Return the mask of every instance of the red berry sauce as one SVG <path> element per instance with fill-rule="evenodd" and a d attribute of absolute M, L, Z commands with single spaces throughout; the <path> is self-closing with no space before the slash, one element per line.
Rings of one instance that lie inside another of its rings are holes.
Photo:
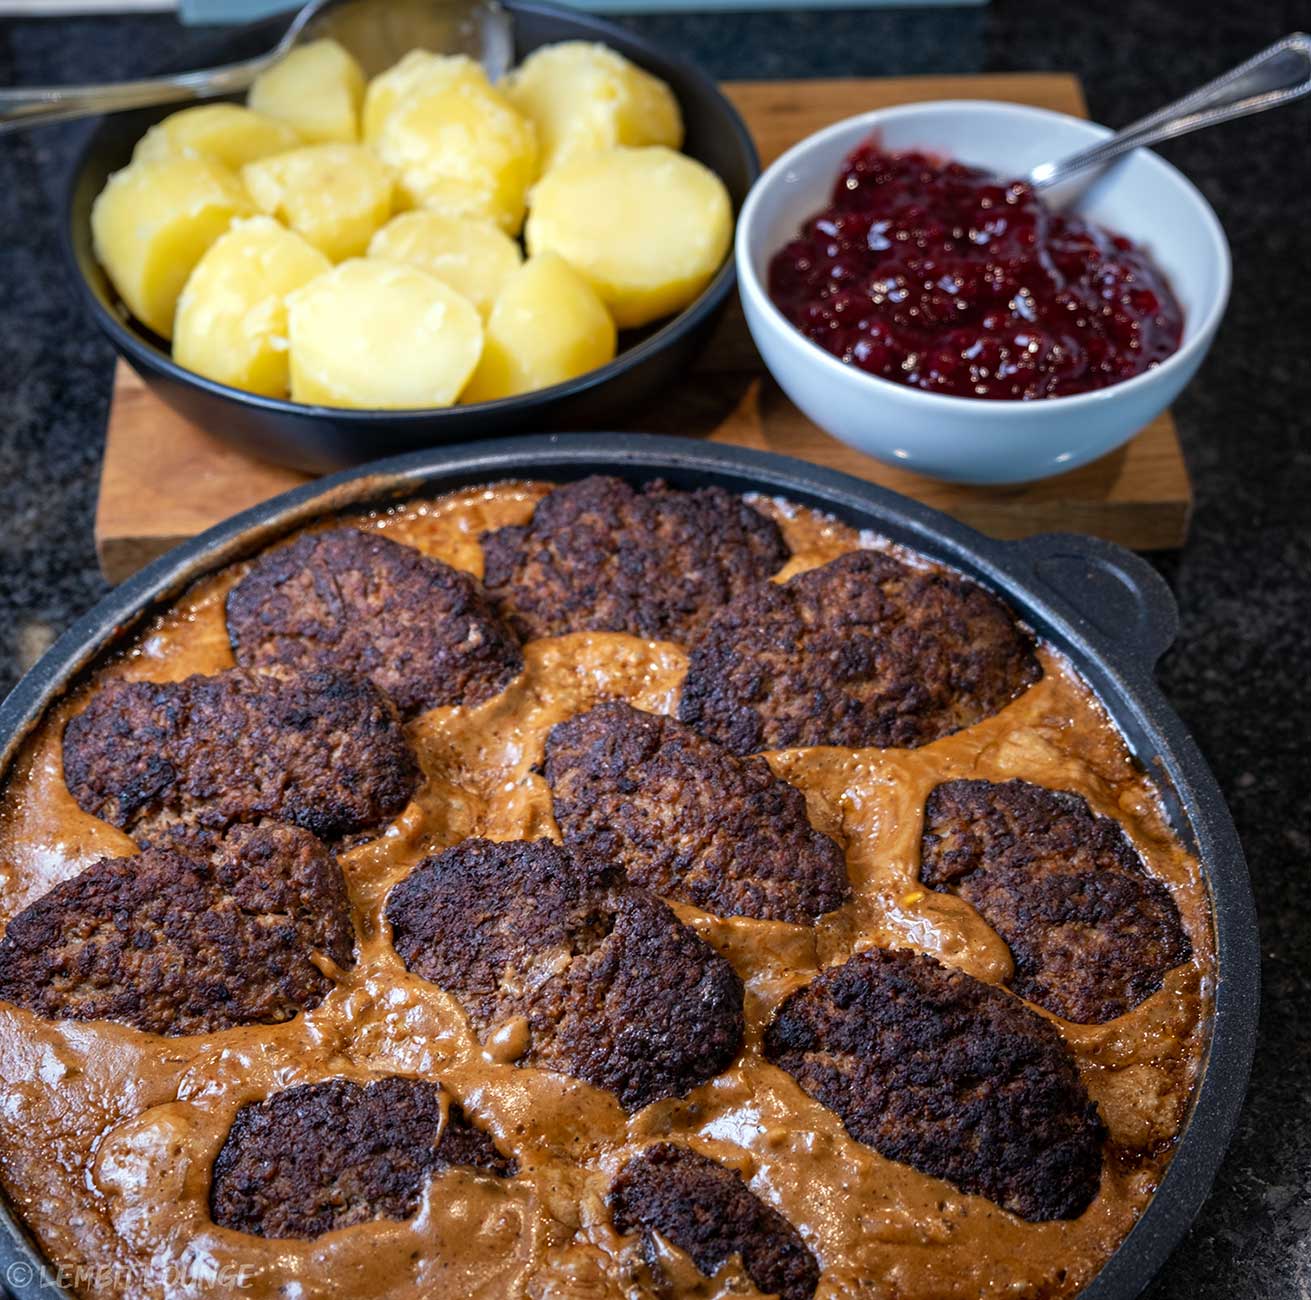
<path fill-rule="evenodd" d="M 882 378 L 937 394 L 993 399 L 1031 399 L 1061 396 L 1099 389 L 1138 375 L 1177 351 L 1182 339 L 1182 311 L 1161 271 L 1131 242 L 1072 215 L 1051 213 L 1027 184 L 919 153 L 887 154 L 871 141 L 849 156 L 832 192 L 831 206 L 813 216 L 770 263 L 769 292 L 776 305 L 804 335 L 845 362 Z"/>

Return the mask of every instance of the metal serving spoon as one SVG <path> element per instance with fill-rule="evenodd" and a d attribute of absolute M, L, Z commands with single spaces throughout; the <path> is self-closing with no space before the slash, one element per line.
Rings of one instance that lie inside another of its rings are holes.
<path fill-rule="evenodd" d="M 223 96 L 245 91 L 257 76 L 286 55 L 296 45 L 331 35 L 355 56 L 368 76 L 380 72 L 416 47 L 444 54 L 463 53 L 480 61 L 493 81 L 509 69 L 514 55 L 511 18 L 496 0 L 312 0 L 297 12 L 279 43 L 265 55 L 224 66 L 151 79 L 96 85 L 0 89 L 0 132 L 92 115 Z"/>
<path fill-rule="evenodd" d="M 1035 190 L 1051 189 L 1086 169 L 1102 166 L 1129 150 L 1148 146 L 1235 118 L 1262 112 L 1297 99 L 1311 92 L 1311 35 L 1294 33 L 1209 83 L 1088 148 L 1061 159 L 1040 164 L 1029 171 L 1026 178 Z"/>

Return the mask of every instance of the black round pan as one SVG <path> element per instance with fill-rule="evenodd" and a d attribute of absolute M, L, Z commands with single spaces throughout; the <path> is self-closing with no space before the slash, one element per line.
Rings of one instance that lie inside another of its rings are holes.
<path fill-rule="evenodd" d="M 339 474 L 267 501 L 178 547 L 116 589 L 63 635 L 0 707 L 0 774 L 49 707 L 105 652 L 123 644 L 141 623 L 199 578 L 250 554 L 316 517 L 512 477 L 564 481 L 600 471 L 640 482 L 659 476 L 682 488 L 716 483 L 732 491 L 780 495 L 903 543 L 978 579 L 1003 595 L 1040 636 L 1065 653 L 1098 695 L 1139 761 L 1156 778 L 1178 834 L 1201 859 L 1210 893 L 1218 962 L 1211 1040 L 1191 1112 L 1160 1188 L 1135 1227 L 1084 1294 L 1085 1300 L 1127 1300 L 1140 1294 L 1183 1235 L 1206 1197 L 1238 1119 L 1254 1049 L 1259 992 L 1258 934 L 1246 867 L 1236 833 L 1215 781 L 1191 737 L 1153 682 L 1154 665 L 1177 633 L 1176 611 L 1170 591 L 1149 564 L 1116 546 L 1076 535 L 1044 535 L 1009 544 L 986 538 L 937 512 L 863 481 L 773 455 L 673 438 L 632 435 L 538 436 L 419 452 Z M 0 1196 L 0 1273 L 17 1297 L 63 1295 L 42 1285 L 40 1257 Z"/>

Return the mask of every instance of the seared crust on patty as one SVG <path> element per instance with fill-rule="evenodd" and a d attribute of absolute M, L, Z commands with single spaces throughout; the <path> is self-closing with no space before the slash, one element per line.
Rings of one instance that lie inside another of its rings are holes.
<path fill-rule="evenodd" d="M 692 649 L 678 717 L 738 754 L 793 746 L 918 747 L 990 717 L 1041 675 L 1030 638 L 1018 627 L 1006 606 L 984 588 L 946 571 L 913 569 L 878 551 L 854 551 L 781 584 L 760 583 L 747 590 L 711 620 Z"/>
<path fill-rule="evenodd" d="M 237 662 L 248 667 L 282 666 L 301 671 L 327 669 L 360 673 L 387 693 L 405 718 L 435 707 L 478 703 L 500 692 L 523 668 L 518 640 L 491 606 L 477 578 L 379 534 L 346 527 L 305 535 L 260 557 L 227 596 L 227 626 Z"/>
<path fill-rule="evenodd" d="M 472 1125 L 456 1103 L 446 1098 L 447 1115 L 443 1116 L 443 1090 L 439 1084 L 391 1075 L 365 1085 L 342 1079 L 294 1087 L 240 1109 L 213 1165 L 210 1195 L 211 1217 L 219 1226 L 268 1238 L 313 1238 L 340 1228 L 378 1218 L 406 1219 L 416 1211 L 430 1178 L 453 1165 L 468 1166 L 501 1178 L 514 1174 L 517 1162 L 502 1155 L 486 1134 Z"/>
<path fill-rule="evenodd" d="M 526 1020 L 531 1042 L 519 1063 L 564 1072 L 613 1092 L 625 1108 L 633 1111 L 661 1098 L 682 1095 L 725 1069 L 737 1055 L 743 1035 L 743 987 L 732 967 L 653 895 L 628 884 L 613 865 L 579 860 L 549 840 L 505 842 L 469 839 L 422 863 L 391 892 L 386 909 L 396 949 L 408 969 L 458 998 L 480 1036 L 516 1016 Z"/>
<path fill-rule="evenodd" d="M 1119 824 L 1093 813 L 1082 796 L 1021 781 L 956 780 L 935 786 L 926 803 L 920 877 L 931 888 L 954 893 L 971 904 L 1010 946 L 1016 969 L 1010 986 L 1023 997 L 1068 1020 L 1099 1024 L 1126 1013 L 1160 988 L 1165 972 L 1189 959 L 1191 949 L 1174 902 L 1163 885 L 1148 875 Z"/>
<path fill-rule="evenodd" d="M 552 790 L 555 816 L 569 848 L 577 854 L 620 863 L 633 883 L 715 913 L 806 923 L 842 904 L 849 892 L 843 849 L 810 825 L 802 792 L 776 777 L 762 758 L 739 759 L 683 724 L 614 700 L 554 726 L 547 739 L 545 773 Z"/>
<path fill-rule="evenodd" d="M 792 1075 L 805 1091 L 837 1114 L 852 1137 L 891 1159 L 990 1199 L 1016 1215 L 1032 1221 L 1078 1217 L 1096 1195 L 1100 1180 L 1104 1126 L 1080 1079 L 1075 1059 L 1054 1027 L 1010 994 L 911 951 L 872 949 L 827 970 L 781 1003 L 765 1034 L 765 1057 Z"/>
<path fill-rule="evenodd" d="M 248 668 L 166 683 L 114 681 L 103 687 L 66 727 L 63 740 L 64 775 L 69 789 L 80 808 L 125 830 L 141 841 L 177 823 L 214 831 L 239 822 L 279 821 L 299 825 L 328 840 L 379 826 L 403 811 L 418 781 L 418 768 L 392 703 L 366 679 L 332 671 L 274 677 Z"/>
<path fill-rule="evenodd" d="M 816 1259 L 796 1229 L 780 1213 L 760 1200 L 736 1173 L 692 1149 L 666 1142 L 648 1147 L 628 1161 L 613 1182 L 608 1199 L 615 1228 L 624 1234 L 642 1231 L 644 1252 L 653 1273 L 659 1270 L 654 1233 L 686 1252 L 703 1275 L 711 1278 L 725 1261 L 737 1254 L 747 1274 L 761 1293 L 787 1300 L 811 1300 L 821 1276 Z"/>
<path fill-rule="evenodd" d="M 245 1024 L 276 1024 L 319 1004 L 334 985 L 311 958 L 320 953 L 343 969 L 353 964 L 354 931 L 341 868 L 323 844 L 308 832 L 291 826 L 235 827 L 223 837 L 157 846 L 134 857 L 102 860 L 48 892 L 13 919 L 0 943 L 0 998 L 50 1018 L 110 1019 L 164 1035 L 198 1034 Z"/>
<path fill-rule="evenodd" d="M 646 638 L 680 641 L 690 638 L 714 611 L 747 587 L 776 573 L 791 554 L 775 523 L 736 496 L 714 486 L 685 493 L 656 480 L 638 491 L 616 477 L 594 476 L 554 489 L 538 503 L 530 524 L 505 527 L 484 535 L 485 585 L 522 637 L 545 637 L 580 631 L 620 631 Z"/>

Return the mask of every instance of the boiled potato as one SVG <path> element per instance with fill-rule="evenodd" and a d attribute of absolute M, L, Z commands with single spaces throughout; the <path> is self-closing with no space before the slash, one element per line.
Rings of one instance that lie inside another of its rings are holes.
<path fill-rule="evenodd" d="M 541 47 L 501 83 L 510 103 L 536 125 L 543 171 L 583 155 L 621 146 L 663 145 L 677 150 L 683 142 L 683 124 L 679 105 L 668 85 L 602 44 L 574 41 Z"/>
<path fill-rule="evenodd" d="M 612 360 L 616 350 L 616 328 L 609 313 L 591 286 L 560 257 L 550 252 L 530 258 L 509 280 L 496 301 L 489 320 L 482 358 L 462 398 L 468 402 L 488 401 L 544 388 L 590 371 Z"/>
<path fill-rule="evenodd" d="M 730 199 L 720 179 L 702 164 L 662 146 L 634 149 L 621 148 L 583 157 L 554 168 L 537 184 L 525 235 L 529 254 L 555 251 L 589 280 L 621 328 L 637 327 L 686 307 L 701 292 L 719 268 L 730 245 L 733 221 Z"/>
<path fill-rule="evenodd" d="M 250 108 L 291 125 L 307 142 L 358 142 L 360 112 L 366 83 L 360 66 L 344 47 L 330 39 L 321 39 L 297 47 L 253 82 L 246 101 Z"/>
<path fill-rule="evenodd" d="M 373 236 L 367 254 L 405 263 L 430 273 L 469 299 L 486 319 L 508 278 L 518 269 L 523 259 L 518 244 L 491 222 L 449 218 L 433 212 L 411 211 L 397 216 Z"/>
<path fill-rule="evenodd" d="M 397 103 L 385 116 L 374 145 L 380 157 L 397 172 L 400 206 L 433 210 L 450 217 L 488 219 L 513 236 L 522 226 L 528 189 L 537 175 L 537 150 L 534 130 L 487 81 L 461 77 L 419 89 L 413 96 Z"/>
<path fill-rule="evenodd" d="M 411 98 L 422 89 L 433 88 L 461 81 L 488 84 L 484 70 L 475 60 L 463 55 L 437 55 L 425 50 L 412 50 L 389 69 L 370 80 L 365 93 L 362 116 L 362 137 L 367 144 L 376 142 L 384 121 L 396 105 Z"/>
<path fill-rule="evenodd" d="M 288 300 L 292 400 L 299 402 L 362 409 L 404 409 L 451 406 L 477 365 L 483 344 L 482 323 L 473 304 L 439 280 L 411 266 L 380 259 L 357 259 L 345 262 L 291 294 Z"/>
<path fill-rule="evenodd" d="M 192 107 L 172 114 L 150 129 L 136 146 L 132 159 L 137 160 L 182 155 L 208 158 L 236 170 L 251 161 L 297 148 L 303 142 L 294 130 L 283 122 L 235 104 L 218 103 Z"/>
<path fill-rule="evenodd" d="M 308 242 L 267 216 L 236 221 L 203 255 L 187 281 L 178 302 L 173 343 L 173 359 L 186 368 L 221 383 L 266 396 L 285 397 L 289 388 L 286 296 L 332 268 L 328 259 Z"/>
<path fill-rule="evenodd" d="M 242 169 L 242 178 L 258 209 L 281 220 L 334 261 L 364 254 L 374 233 L 392 213 L 393 181 L 389 172 L 369 150 L 354 144 L 322 144 L 308 146 L 251 163 Z"/>
<path fill-rule="evenodd" d="M 91 219 L 95 255 L 132 314 L 160 336 L 171 338 L 177 301 L 194 266 L 235 217 L 253 215 L 253 206 L 234 173 L 209 159 L 194 157 L 164 157 L 140 160 L 112 175 L 93 205 Z"/>

